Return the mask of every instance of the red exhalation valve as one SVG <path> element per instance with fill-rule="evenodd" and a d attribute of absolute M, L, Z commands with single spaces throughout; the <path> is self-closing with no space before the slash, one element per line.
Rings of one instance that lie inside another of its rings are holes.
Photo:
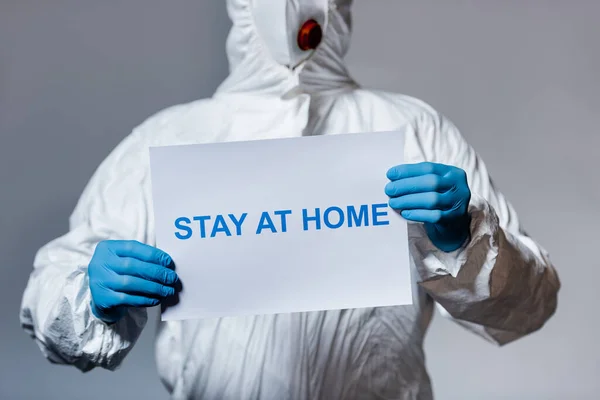
<path fill-rule="evenodd" d="M 318 22 L 314 20 L 307 20 L 302 26 L 299 31 L 297 40 L 299 48 L 304 51 L 315 49 L 320 43 L 322 39 L 322 30 Z"/>

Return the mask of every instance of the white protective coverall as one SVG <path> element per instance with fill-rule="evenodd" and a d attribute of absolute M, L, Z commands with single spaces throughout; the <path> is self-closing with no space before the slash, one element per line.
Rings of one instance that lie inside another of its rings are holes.
<path fill-rule="evenodd" d="M 227 0 L 227 6 L 233 25 L 226 45 L 231 73 L 211 98 L 171 107 L 147 119 L 122 141 L 95 172 L 71 215 L 69 232 L 43 246 L 37 254 L 20 313 L 23 328 L 33 336 L 50 362 L 73 365 L 84 372 L 96 367 L 116 369 L 134 345 L 147 320 L 147 309 L 129 309 L 124 318 L 110 326 L 92 316 L 86 268 L 98 242 L 107 239 L 131 239 L 154 245 L 154 227 L 149 170 L 149 146 L 154 146 L 397 130 L 408 124 L 404 161 L 410 163 L 429 161 L 457 166 L 467 172 L 472 195 L 469 211 L 472 217 L 470 241 L 454 252 L 444 253 L 433 246 L 420 223 L 408 225 L 414 285 L 414 305 L 407 306 L 171 322 L 160 322 L 156 338 L 156 359 L 160 377 L 174 399 L 419 399 L 433 398 L 424 362 L 423 340 L 436 303 L 445 316 L 495 344 L 506 344 L 541 328 L 555 311 L 560 282 L 546 252 L 523 231 L 515 211 L 493 184 L 483 162 L 451 122 L 422 101 L 403 95 L 362 89 L 351 79 L 343 62 L 350 38 L 350 0 Z M 304 21 L 313 18 L 323 27 L 323 39 L 316 51 L 300 51 L 296 44 L 297 31 Z"/>

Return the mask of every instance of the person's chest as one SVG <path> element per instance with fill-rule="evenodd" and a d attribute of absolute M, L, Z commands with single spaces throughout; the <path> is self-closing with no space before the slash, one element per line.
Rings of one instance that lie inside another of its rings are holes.
<path fill-rule="evenodd" d="M 295 98 L 285 101 L 276 97 L 238 96 L 228 96 L 205 101 L 193 107 L 181 118 L 171 121 L 154 135 L 152 145 L 167 145 L 255 140 L 285 138 L 319 135 L 334 135 L 350 133 L 361 133 L 403 130 L 407 127 L 404 155 L 409 162 L 418 162 L 423 158 L 413 129 L 415 116 L 420 111 L 411 107 L 398 105 L 395 101 L 373 92 L 354 90 L 339 95 L 317 96 L 300 95 Z"/>

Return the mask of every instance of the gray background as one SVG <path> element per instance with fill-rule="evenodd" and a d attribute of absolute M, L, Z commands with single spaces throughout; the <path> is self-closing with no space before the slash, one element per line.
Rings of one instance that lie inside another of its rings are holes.
<path fill-rule="evenodd" d="M 598 399 L 600 350 L 596 340 L 599 263 L 597 256 L 600 194 L 597 164 L 600 136 L 599 70 L 600 1 L 550 1 L 438 1 L 358 0 L 355 6 L 355 34 L 348 62 L 355 77 L 367 86 L 403 92 L 425 99 L 450 117 L 485 160 L 499 186 L 516 207 L 529 232 L 550 252 L 563 282 L 557 314 L 542 331 L 500 350 L 441 318 L 436 318 L 426 341 L 429 367 L 438 399 Z M 79 0 L 0 0 L 0 324 L 0 399 L 80 399 L 84 392 L 87 399 L 167 398 L 155 371 L 152 345 L 155 323 L 151 323 L 119 372 L 94 371 L 84 375 L 71 368 L 50 365 L 18 326 L 18 307 L 36 249 L 67 230 L 67 218 L 90 175 L 106 155 L 136 124 L 163 107 L 209 96 L 227 72 L 224 43 L 229 24 L 222 1 L 174 0 L 83 1 Z"/>

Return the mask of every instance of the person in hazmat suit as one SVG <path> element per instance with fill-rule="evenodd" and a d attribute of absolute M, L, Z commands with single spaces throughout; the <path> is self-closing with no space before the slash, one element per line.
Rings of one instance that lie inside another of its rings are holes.
<path fill-rule="evenodd" d="M 403 95 L 363 89 L 350 77 L 343 60 L 350 38 L 350 0 L 227 0 L 227 9 L 233 23 L 226 45 L 231 72 L 211 98 L 171 107 L 147 119 L 119 144 L 95 172 L 72 213 L 69 232 L 40 248 L 22 302 L 20 320 L 51 362 L 72 365 L 84 372 L 97 367 L 114 370 L 123 362 L 147 322 L 147 310 L 175 293 L 178 280 L 171 257 L 155 247 L 149 171 L 149 146 L 157 146 L 396 130 L 408 125 L 403 165 L 390 166 L 386 191 L 391 206 L 409 221 L 409 241 L 414 288 L 414 305 L 404 306 L 168 322 L 159 323 L 155 348 L 160 377 L 173 399 L 433 399 L 423 352 L 423 339 L 436 306 L 449 318 L 474 333 L 500 346 L 540 329 L 556 310 L 560 281 L 546 251 L 524 232 L 514 209 L 494 185 L 481 159 L 447 118 L 422 101 Z"/>

